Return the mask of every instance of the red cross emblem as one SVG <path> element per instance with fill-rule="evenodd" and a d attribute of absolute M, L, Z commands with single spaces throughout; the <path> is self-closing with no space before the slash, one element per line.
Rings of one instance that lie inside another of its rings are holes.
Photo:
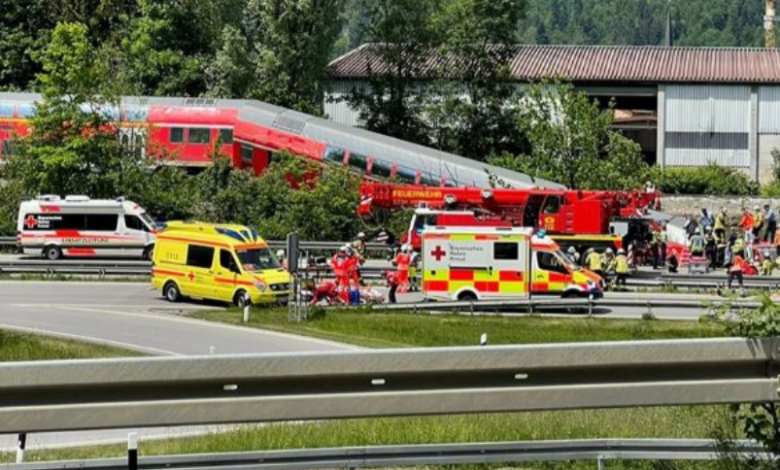
<path fill-rule="evenodd" d="M 32 215 L 29 215 L 25 220 L 25 226 L 30 229 L 34 228 L 38 225 L 38 221 L 36 217 Z"/>
<path fill-rule="evenodd" d="M 431 255 L 436 258 L 437 261 L 441 261 L 441 259 L 446 255 L 446 251 L 442 250 L 441 246 L 437 246 L 435 250 L 431 252 Z"/>
<path fill-rule="evenodd" d="M 188 276 L 187 276 L 190 282 L 192 282 L 193 281 L 195 276 L 193 272 L 189 272 Z"/>

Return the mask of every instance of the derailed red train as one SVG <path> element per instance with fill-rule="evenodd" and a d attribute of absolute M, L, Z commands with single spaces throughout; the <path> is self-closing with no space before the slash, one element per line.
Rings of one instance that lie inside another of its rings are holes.
<path fill-rule="evenodd" d="M 266 168 L 276 152 L 284 151 L 320 163 L 345 165 L 369 178 L 384 179 L 391 178 L 407 184 L 422 184 L 430 186 L 465 186 L 488 187 L 490 173 L 499 177 L 506 183 L 517 188 L 538 187 L 559 188 L 558 184 L 541 180 L 532 180 L 528 176 L 425 147 L 257 101 L 192 98 L 165 98 L 123 97 L 118 107 L 106 107 L 102 110 L 118 125 L 120 140 L 155 158 L 167 153 L 172 156 L 168 163 L 196 168 L 208 165 L 210 153 L 217 141 L 221 142 L 220 151 L 231 158 L 237 167 L 254 169 L 257 175 Z M 0 157 L 9 152 L 15 139 L 26 135 L 40 95 L 25 93 L 0 93 Z"/>

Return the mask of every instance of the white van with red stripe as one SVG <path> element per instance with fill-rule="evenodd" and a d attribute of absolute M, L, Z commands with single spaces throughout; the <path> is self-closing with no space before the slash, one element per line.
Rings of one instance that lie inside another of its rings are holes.
<path fill-rule="evenodd" d="M 156 235 L 153 221 L 138 204 L 119 198 L 115 200 L 93 200 L 85 196 L 68 196 L 62 199 L 58 196 L 41 196 L 34 200 L 21 202 L 18 220 L 17 242 L 24 255 L 39 255 L 51 261 L 65 257 L 133 257 L 151 259 Z"/>

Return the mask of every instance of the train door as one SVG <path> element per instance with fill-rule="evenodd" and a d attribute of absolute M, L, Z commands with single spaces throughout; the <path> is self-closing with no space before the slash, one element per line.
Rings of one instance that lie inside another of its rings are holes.
<path fill-rule="evenodd" d="M 119 129 L 119 137 L 122 145 L 133 152 L 138 160 L 143 160 L 146 156 L 147 134 L 146 129 L 135 127 L 124 127 Z"/>

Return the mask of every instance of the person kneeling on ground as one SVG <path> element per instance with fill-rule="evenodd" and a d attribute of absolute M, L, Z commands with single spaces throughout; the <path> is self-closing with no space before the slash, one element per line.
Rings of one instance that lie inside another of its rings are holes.
<path fill-rule="evenodd" d="M 679 261 L 676 250 L 673 250 L 669 258 L 668 263 L 668 272 L 673 274 L 678 272 L 679 262 Z"/>
<path fill-rule="evenodd" d="M 762 275 L 767 276 L 772 276 L 775 267 L 775 263 L 772 259 L 768 250 L 763 252 L 763 260 L 761 264 L 762 270 Z"/>
<path fill-rule="evenodd" d="M 388 297 L 389 303 L 394 304 L 396 303 L 396 292 L 398 288 L 400 283 L 396 274 L 391 271 L 384 271 L 384 277 L 387 282 L 387 286 L 389 287 L 389 292 Z"/>
<path fill-rule="evenodd" d="M 315 305 L 323 301 L 326 301 L 328 305 L 345 303 L 338 291 L 338 284 L 333 281 L 326 281 L 315 289 L 310 305 Z"/>

